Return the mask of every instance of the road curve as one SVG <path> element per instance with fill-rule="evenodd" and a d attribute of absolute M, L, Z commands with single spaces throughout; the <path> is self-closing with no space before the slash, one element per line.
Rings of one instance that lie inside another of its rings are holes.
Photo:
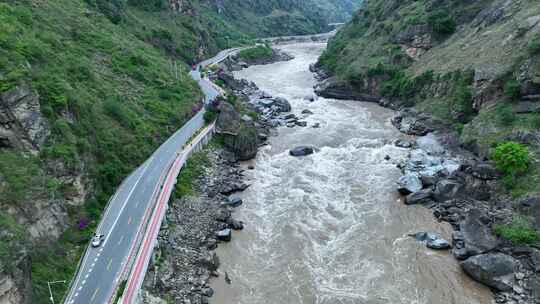
<path fill-rule="evenodd" d="M 189 140 L 194 134 L 204 126 L 204 109 L 198 113 L 156 150 L 151 157 L 147 160 L 122 182 L 106 208 L 98 227 L 97 232 L 105 235 L 105 240 L 99 248 L 88 247 L 81 261 L 75 277 L 70 286 L 70 290 L 64 300 L 64 304 L 102 304 L 111 302 L 114 291 L 118 288 L 127 261 L 137 251 L 133 249 L 140 239 L 161 190 L 166 174 L 177 157 L 177 153 Z M 195 70 L 191 71 L 190 75 L 199 85 L 204 94 L 206 103 L 217 97 L 220 93 L 216 87 L 208 80 L 200 77 L 199 66 L 205 67 L 220 62 L 229 56 L 235 54 L 240 49 L 230 49 L 221 52 L 214 57 L 200 63 Z"/>

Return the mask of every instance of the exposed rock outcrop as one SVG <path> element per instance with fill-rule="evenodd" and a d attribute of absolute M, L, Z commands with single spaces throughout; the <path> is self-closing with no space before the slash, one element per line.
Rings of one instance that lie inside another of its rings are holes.
<path fill-rule="evenodd" d="M 338 80 L 336 77 L 331 77 L 319 83 L 315 88 L 315 93 L 320 96 L 327 98 L 365 101 L 376 102 L 380 102 L 380 96 L 372 95 L 359 90 L 357 88 L 346 82 Z"/>
<path fill-rule="evenodd" d="M 50 130 L 47 121 L 42 115 L 39 100 L 39 96 L 27 86 L 22 85 L 0 94 L 0 147 L 12 148 L 31 151 L 36 153 L 45 142 L 50 133 Z"/>
<path fill-rule="evenodd" d="M 241 119 L 239 114 L 229 102 L 220 102 L 219 109 L 220 113 L 216 125 L 218 133 L 222 135 L 225 146 L 231 150 L 239 160 L 248 160 L 253 158 L 256 156 L 258 147 L 258 134 L 256 128 L 251 124 Z"/>

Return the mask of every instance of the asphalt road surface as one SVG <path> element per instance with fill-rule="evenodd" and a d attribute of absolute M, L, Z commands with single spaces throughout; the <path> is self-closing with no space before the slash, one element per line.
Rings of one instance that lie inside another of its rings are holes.
<path fill-rule="evenodd" d="M 157 149 L 151 157 L 131 174 L 119 187 L 110 202 L 97 229 L 97 233 L 106 235 L 100 247 L 94 248 L 89 245 L 69 292 L 64 303 L 70 304 L 107 303 L 111 300 L 114 290 L 120 283 L 125 264 L 131 254 L 135 254 L 137 250 L 132 250 L 136 243 L 138 234 L 142 234 L 141 228 L 147 221 L 161 187 L 163 178 L 168 170 L 177 153 L 199 129 L 204 126 L 203 111 L 201 111 Z M 209 102 L 219 95 L 219 91 L 206 79 L 202 79 L 197 65 L 197 69 L 190 72 L 191 77 L 198 82 L 205 96 L 205 103 Z M 204 67 L 221 61 L 230 55 L 238 51 L 238 49 L 233 49 L 220 52 L 214 57 L 199 64 Z"/>

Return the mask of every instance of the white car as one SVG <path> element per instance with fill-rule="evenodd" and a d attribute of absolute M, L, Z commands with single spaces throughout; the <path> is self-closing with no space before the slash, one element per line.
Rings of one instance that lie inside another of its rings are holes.
<path fill-rule="evenodd" d="M 104 235 L 102 234 L 95 234 L 92 238 L 92 239 L 91 243 L 92 247 L 99 247 L 103 241 L 104 239 Z"/>

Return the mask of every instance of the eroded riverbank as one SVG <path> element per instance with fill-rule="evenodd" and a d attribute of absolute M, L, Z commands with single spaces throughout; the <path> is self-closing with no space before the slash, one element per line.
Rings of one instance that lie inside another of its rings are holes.
<path fill-rule="evenodd" d="M 211 303 L 479 303 L 492 303 L 490 292 L 464 275 L 455 260 L 448 253 L 431 251 L 406 235 L 420 231 L 435 231 L 450 239 L 450 225 L 436 222 L 429 210 L 421 206 L 406 207 L 396 192 L 395 183 L 401 174 L 395 163 L 407 156 L 407 150 L 393 146 L 394 140 L 405 137 L 389 123 L 393 112 L 375 104 L 332 100 L 321 98 L 312 103 L 304 97 L 313 95 L 314 78 L 308 69 L 326 45 L 313 43 L 282 46 L 284 50 L 295 56 L 295 60 L 263 66 L 254 66 L 236 73 L 236 77 L 249 79 L 272 95 L 282 96 L 291 101 L 294 113 L 307 123 L 308 127 L 280 128 L 276 137 L 270 137 L 269 146 L 262 149 L 247 177 L 252 186 L 241 195 L 245 203 L 234 216 L 247 223 L 246 230 L 235 234 L 233 242 L 220 246 L 217 252 L 222 262 L 220 272 L 228 274 L 232 284 L 225 283 L 223 275 L 214 282 L 215 295 Z M 287 153 L 293 146 L 306 144 L 318 147 L 319 151 L 310 157 L 294 158 Z M 314 114 L 300 114 L 306 108 Z M 319 123 L 320 128 L 312 128 Z"/>

